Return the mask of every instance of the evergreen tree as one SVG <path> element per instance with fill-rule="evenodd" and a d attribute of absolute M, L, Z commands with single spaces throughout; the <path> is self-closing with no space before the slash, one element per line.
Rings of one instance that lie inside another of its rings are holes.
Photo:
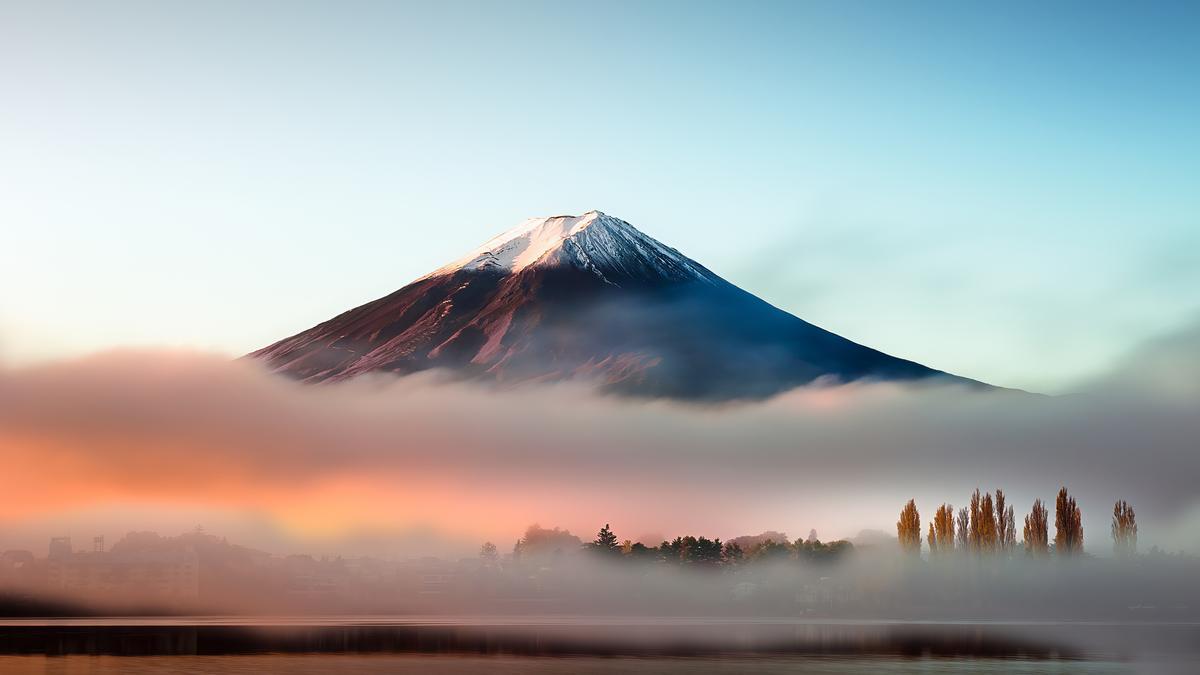
<path fill-rule="evenodd" d="M 659 550 L 656 548 L 651 548 L 646 546 L 640 542 L 631 543 L 625 553 L 628 560 L 642 562 L 650 562 L 659 558 Z"/>
<path fill-rule="evenodd" d="M 584 545 L 592 551 L 607 556 L 615 556 L 621 554 L 621 546 L 616 535 L 611 530 L 609 524 L 606 523 L 604 527 L 600 529 L 595 539 L 591 542 Z"/>
<path fill-rule="evenodd" d="M 790 557 L 792 550 L 786 542 L 777 542 L 773 539 L 767 539 L 752 548 L 746 552 L 747 559 L 758 562 L 783 561 Z"/>
<path fill-rule="evenodd" d="M 696 566 L 709 567 L 714 567 L 720 564 L 722 560 L 723 546 L 719 538 L 710 540 L 703 536 L 696 538 L 688 538 L 692 540 L 689 546 L 689 557 L 688 562 Z"/>
<path fill-rule="evenodd" d="M 682 537 L 677 537 L 672 541 L 663 541 L 658 548 L 660 558 L 666 563 L 678 565 L 682 563 L 684 555 L 685 544 Z"/>

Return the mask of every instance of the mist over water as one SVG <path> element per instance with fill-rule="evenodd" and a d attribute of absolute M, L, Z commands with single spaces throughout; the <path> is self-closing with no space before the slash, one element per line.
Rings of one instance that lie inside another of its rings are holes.
<path fill-rule="evenodd" d="M 412 652 L 436 625 L 453 627 L 433 641 L 455 654 L 484 648 L 528 657 L 529 639 L 564 653 L 678 655 L 697 649 L 777 653 L 945 654 L 953 658 L 1087 658 L 1093 665 L 1166 655 L 1175 663 L 1193 664 L 1199 590 L 1196 557 L 1158 552 L 1128 560 L 1111 559 L 1108 521 L 1114 500 L 1127 499 L 1138 508 L 1141 550 L 1199 551 L 1194 475 L 1199 474 L 1197 329 L 1152 344 L 1078 395 L 1057 398 L 955 387 L 865 383 L 806 387 L 759 403 L 712 406 L 600 395 L 583 383 L 497 389 L 440 379 L 437 373 L 405 378 L 371 377 L 335 385 L 303 386 L 267 374 L 251 363 L 189 353 L 125 352 L 0 372 L 0 448 L 6 465 L 0 548 L 37 551 L 72 522 L 119 540 L 145 509 L 188 509 L 188 520 L 157 520 L 166 535 L 194 529 L 196 514 L 221 513 L 225 523 L 253 523 L 221 546 L 238 546 L 253 572 L 211 568 L 212 552 L 200 554 L 201 584 L 222 593 L 176 603 L 48 593 L 30 600 L 53 613 L 235 613 L 244 623 L 277 625 L 276 615 L 312 618 L 312 630 L 284 644 L 380 647 Z M 1075 559 L 912 558 L 900 555 L 892 531 L 901 504 L 915 496 L 926 524 L 939 503 L 963 506 L 974 487 L 1003 487 L 1019 519 L 1036 496 L 1048 502 L 1065 483 L 1083 509 L 1085 558 Z M 586 539 L 604 522 L 634 542 L 648 532 L 730 538 L 775 528 L 798 535 L 816 528 L 825 540 L 855 538 L 853 554 L 820 565 L 791 560 L 708 570 L 658 563 L 607 564 L 569 547 L 548 558 L 506 559 L 512 543 L 531 522 L 564 526 Z M 410 546 L 383 554 L 385 576 L 331 603 L 270 584 L 271 572 L 254 549 L 319 556 L 280 563 L 319 574 L 341 554 L 358 566 L 376 543 L 407 538 Z M 147 634 L 145 645 L 179 644 L 197 654 L 246 638 L 208 632 L 200 620 L 177 617 Z M 11 621 L 3 642 L 36 653 L 76 650 L 67 623 L 25 636 Z M 499 544 L 499 568 L 484 566 L 475 555 L 485 538 Z M 218 545 L 224 532 L 189 534 L 192 550 Z M 421 585 L 443 577 L 454 579 L 430 595 Z M 418 555 L 439 556 L 425 570 Z"/>

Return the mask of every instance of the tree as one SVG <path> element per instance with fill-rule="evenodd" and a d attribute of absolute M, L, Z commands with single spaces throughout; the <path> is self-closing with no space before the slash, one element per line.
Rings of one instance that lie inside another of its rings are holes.
<path fill-rule="evenodd" d="M 1081 512 L 1077 506 L 1075 499 L 1069 495 L 1065 486 L 1059 490 L 1056 502 L 1056 525 L 1055 550 L 1057 555 L 1069 557 L 1077 555 L 1083 551 L 1083 532 L 1081 522 Z"/>
<path fill-rule="evenodd" d="M 1005 512 L 1005 527 L 1001 534 L 1001 547 L 1003 552 L 1007 555 L 1011 555 L 1016 546 L 1015 529 L 1015 522 L 1014 507 L 1010 503 Z"/>
<path fill-rule="evenodd" d="M 931 553 L 936 553 L 940 555 L 946 555 L 952 553 L 955 547 L 955 515 L 953 507 L 948 504 L 942 504 L 938 508 L 930 525 L 930 533 L 928 540 Z"/>
<path fill-rule="evenodd" d="M 689 536 L 678 537 L 670 542 L 664 541 L 659 548 L 659 556 L 668 563 L 697 567 L 715 567 L 723 561 L 723 545 L 720 539 L 710 540 L 704 537 Z"/>
<path fill-rule="evenodd" d="M 605 556 L 616 556 L 622 553 L 621 546 L 616 536 L 611 530 L 609 524 L 606 523 L 599 531 L 595 539 L 587 544 L 584 545 L 593 552 Z"/>
<path fill-rule="evenodd" d="M 677 537 L 672 541 L 663 541 L 658 548 L 659 556 L 664 562 L 677 565 L 682 563 L 683 555 L 685 544 L 682 537 Z"/>
<path fill-rule="evenodd" d="M 722 561 L 724 565 L 731 566 L 735 566 L 739 565 L 743 562 L 745 555 L 740 545 L 736 542 L 731 541 L 725 544 L 722 551 Z"/>
<path fill-rule="evenodd" d="M 1040 499 L 1035 499 L 1030 513 L 1024 520 L 1024 547 L 1027 554 L 1035 558 L 1042 558 L 1048 556 L 1048 518 L 1046 509 Z"/>
<path fill-rule="evenodd" d="M 1119 500 L 1114 505 L 1111 529 L 1114 546 L 1114 554 L 1118 557 L 1131 557 L 1136 554 L 1137 542 L 1137 527 L 1134 509 L 1125 500 Z"/>
<path fill-rule="evenodd" d="M 898 538 L 902 551 L 914 555 L 920 555 L 921 541 L 920 518 L 914 500 L 909 500 L 902 510 L 897 524 Z"/>
<path fill-rule="evenodd" d="M 841 540 L 825 543 L 815 539 L 805 540 L 797 539 L 793 547 L 794 556 L 797 561 L 808 564 L 823 564 L 835 562 L 854 551 L 851 542 Z"/>
<path fill-rule="evenodd" d="M 786 542 L 777 542 L 773 539 L 769 539 L 757 544 L 746 552 L 746 558 L 755 562 L 766 562 L 786 560 L 791 554 L 791 549 Z"/>
<path fill-rule="evenodd" d="M 579 538 L 575 536 L 568 531 L 557 528 L 547 529 L 535 524 L 528 527 L 524 535 L 514 546 L 514 558 L 518 560 L 525 559 L 555 557 L 559 556 L 568 551 L 577 551 L 582 543 Z"/>
<path fill-rule="evenodd" d="M 968 552 L 970 545 L 970 512 L 968 507 L 962 507 L 958 512 L 956 521 L 955 538 L 955 547 L 959 553 L 964 553 Z"/>
<path fill-rule="evenodd" d="M 981 553 L 994 554 L 998 547 L 999 536 L 997 532 L 996 511 L 991 493 L 984 493 L 980 502 L 978 531 L 979 543 L 978 547 Z"/>
<path fill-rule="evenodd" d="M 1003 554 L 1009 553 L 1008 538 L 1008 532 L 1012 527 L 1010 510 L 1006 506 L 1006 499 L 1004 493 L 1000 488 L 995 491 L 995 518 L 996 550 Z"/>
<path fill-rule="evenodd" d="M 646 546 L 640 542 L 635 542 L 630 544 L 627 550 L 623 547 L 627 559 L 637 562 L 651 562 L 659 558 L 659 552 L 657 548 L 651 548 Z"/>
<path fill-rule="evenodd" d="M 971 552 L 978 553 L 982 547 L 981 512 L 981 495 L 978 487 L 972 495 L 970 499 L 970 530 L 968 538 L 968 546 Z"/>
<path fill-rule="evenodd" d="M 695 566 L 712 567 L 719 565 L 722 561 L 723 545 L 719 538 L 710 540 L 702 536 L 697 538 L 689 537 L 688 555 L 687 562 Z"/>
<path fill-rule="evenodd" d="M 853 554 L 854 548 L 853 544 L 846 540 L 836 540 L 827 544 L 815 543 L 820 548 L 813 552 L 812 558 L 814 562 L 835 562 Z"/>
<path fill-rule="evenodd" d="M 488 541 L 482 545 L 479 553 L 479 557 L 482 564 L 485 568 L 495 567 L 499 560 L 498 549 L 494 543 Z"/>

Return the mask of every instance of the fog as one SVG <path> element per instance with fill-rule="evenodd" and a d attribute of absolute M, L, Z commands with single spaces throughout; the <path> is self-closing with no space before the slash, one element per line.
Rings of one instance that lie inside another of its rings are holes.
<path fill-rule="evenodd" d="M 1196 662 L 1197 557 L 1148 550 L 1200 552 L 1200 510 L 1194 478 L 1200 474 L 1200 325 L 1145 345 L 1117 367 L 1062 398 L 940 385 L 818 384 L 755 403 L 704 405 L 603 395 L 584 383 L 506 387 L 456 382 L 435 372 L 402 378 L 377 376 L 331 385 L 302 385 L 271 375 L 254 362 L 201 353 L 123 350 L 55 364 L 0 369 L 0 548 L 33 551 L 4 554 L 0 590 L 8 615 L 168 613 L 344 617 L 290 629 L 206 627 L 184 617 L 165 627 L 89 627 L 86 645 L 70 648 L 74 627 L 8 627 L 5 650 L 54 654 L 74 648 L 122 653 L 133 630 L 155 644 L 272 651 L 394 650 L 548 654 L 917 654 L 1166 661 L 1168 669 Z M 1018 549 L 1002 559 L 969 555 L 927 558 L 901 556 L 894 535 L 902 504 L 915 497 L 925 526 L 940 502 L 964 506 L 972 490 L 1003 488 L 1019 520 L 1036 496 L 1051 503 L 1060 485 L 1068 485 L 1083 511 L 1085 557 L 1030 560 Z M 816 529 L 821 539 L 854 538 L 855 547 L 835 561 L 808 562 L 792 557 L 696 567 L 663 557 L 598 559 L 570 540 L 554 551 L 512 556 L 513 543 L 530 523 L 566 527 L 585 541 L 608 522 L 619 538 L 648 543 L 688 534 L 725 539 L 777 529 L 794 539 Z M 1138 509 L 1140 557 L 1114 559 L 1107 525 L 1115 499 L 1127 499 Z M 94 535 L 106 535 L 108 553 L 47 554 L 48 537 L 68 535 L 84 550 Z M 498 544 L 495 558 L 478 556 L 483 540 Z"/>
<path fill-rule="evenodd" d="M 490 538 L 505 547 L 531 522 L 564 526 L 588 536 L 606 522 L 633 539 L 646 532 L 728 538 L 773 528 L 800 535 L 815 527 L 825 539 L 850 536 L 867 527 L 892 532 L 900 506 L 915 496 L 925 521 L 943 500 L 961 506 L 974 488 L 1003 488 L 1021 516 L 1035 496 L 1049 501 L 1062 484 L 1080 499 L 1088 552 L 1109 553 L 1108 518 L 1115 499 L 1127 499 L 1138 509 L 1143 545 L 1197 551 L 1198 545 L 1195 476 L 1199 474 L 1200 326 L 1151 342 L 1075 395 L 1056 397 L 945 386 L 872 383 L 809 386 L 758 403 L 700 405 L 599 395 L 584 383 L 515 387 L 499 393 L 491 386 L 448 381 L 435 373 L 399 378 L 380 375 L 332 385 L 300 385 L 271 375 L 252 362 L 187 352 L 120 351 L 46 365 L 4 369 L 0 375 L 0 452 L 3 458 L 0 547 L 44 547 L 49 527 L 87 527 L 112 537 L 146 527 L 132 514 L 180 512 L 179 532 L 205 517 L 256 524 L 241 534 L 263 533 L 264 540 L 240 542 L 310 551 L 324 542 L 425 531 L 458 542 L 460 552 Z M 96 522 L 95 514 L 123 513 L 119 522 Z"/>
<path fill-rule="evenodd" d="M 196 653 L 284 652 L 430 652 L 525 655 L 846 655 L 952 656 L 1087 660 L 1149 662 L 1183 673 L 1197 659 L 1198 558 L 1153 554 L 1127 560 L 1094 557 L 1029 559 L 1018 550 L 1011 556 L 947 555 L 926 560 L 903 555 L 890 545 L 858 546 L 832 561 L 801 560 L 794 554 L 773 558 L 750 556 L 735 563 L 600 553 L 578 547 L 526 551 L 515 557 L 411 561 L 386 574 L 352 561 L 289 560 L 281 564 L 239 564 L 237 551 L 216 552 L 224 544 L 193 535 L 188 541 L 201 553 L 200 594 L 169 600 L 151 593 L 52 591 L 31 602 L 14 604 L 0 587 L 5 615 L 75 617 L 55 620 L 7 621 L 1 653 Z M 310 583 L 332 570 L 350 571 L 343 583 Z M 288 570 L 298 570 L 300 583 L 287 583 Z M 218 571 L 205 577 L 205 565 Z"/>

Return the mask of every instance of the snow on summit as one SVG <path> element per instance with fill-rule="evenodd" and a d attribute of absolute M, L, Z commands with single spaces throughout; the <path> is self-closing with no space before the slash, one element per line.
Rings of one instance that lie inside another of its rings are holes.
<path fill-rule="evenodd" d="M 625 221 L 594 210 L 578 216 L 566 215 L 527 219 L 515 227 L 495 237 L 463 257 L 422 278 L 428 278 L 458 271 L 487 271 L 514 274 L 536 265 L 569 265 L 592 272 L 604 279 L 616 272 L 619 276 L 638 271 L 651 271 L 669 278 L 711 281 L 716 277 L 710 272 L 673 249 L 642 233 Z"/>
<path fill-rule="evenodd" d="M 446 266 L 443 270 L 495 268 L 510 272 L 517 272 L 534 263 L 549 251 L 558 247 L 567 238 L 577 233 L 604 215 L 598 211 L 591 211 L 579 216 L 564 215 L 541 218 L 529 218 L 511 229 L 495 237 L 462 258 Z"/>

